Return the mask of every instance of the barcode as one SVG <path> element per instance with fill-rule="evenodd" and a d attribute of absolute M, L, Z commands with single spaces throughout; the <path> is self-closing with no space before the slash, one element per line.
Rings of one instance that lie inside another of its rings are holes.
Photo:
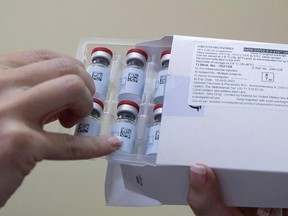
<path fill-rule="evenodd" d="M 159 140 L 160 136 L 160 131 L 158 129 L 155 134 L 155 138 L 153 139 L 158 140 Z"/>
<path fill-rule="evenodd" d="M 138 81 L 138 77 L 139 75 L 135 73 L 129 73 L 128 76 L 128 81 L 131 82 L 136 82 L 137 84 Z"/>
<path fill-rule="evenodd" d="M 77 132 L 80 133 L 88 133 L 89 129 L 89 124 L 85 123 L 81 123 L 78 125 Z"/>
<path fill-rule="evenodd" d="M 165 84 L 166 82 L 166 75 L 161 75 L 160 78 L 160 84 Z"/>
<path fill-rule="evenodd" d="M 93 72 L 92 74 L 92 78 L 97 81 L 102 81 L 103 75 L 103 73 L 97 72 Z"/>
<path fill-rule="evenodd" d="M 124 137 L 130 139 L 131 135 L 131 131 L 132 133 L 131 129 L 123 127 L 122 126 L 120 133 L 120 137 Z"/>

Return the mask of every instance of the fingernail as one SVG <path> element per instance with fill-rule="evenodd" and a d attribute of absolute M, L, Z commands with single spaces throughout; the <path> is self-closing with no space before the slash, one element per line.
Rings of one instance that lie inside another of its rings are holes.
<path fill-rule="evenodd" d="M 110 137 L 109 136 L 108 141 L 112 146 L 117 147 L 119 148 L 122 144 L 122 139 L 120 137 L 116 136 L 112 137 Z"/>
<path fill-rule="evenodd" d="M 206 178 L 207 170 L 205 166 L 200 164 L 192 164 L 190 168 L 191 171 L 190 180 L 191 185 L 196 188 L 204 186 L 206 183 Z"/>

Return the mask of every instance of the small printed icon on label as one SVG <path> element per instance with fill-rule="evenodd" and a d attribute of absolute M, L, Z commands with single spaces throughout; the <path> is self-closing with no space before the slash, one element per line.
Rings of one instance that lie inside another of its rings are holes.
<path fill-rule="evenodd" d="M 202 108 L 202 106 L 195 106 L 189 105 L 190 107 L 198 111 L 199 112 Z"/>
<path fill-rule="evenodd" d="M 137 185 L 138 184 L 141 186 L 143 186 L 143 183 L 141 175 L 137 175 L 136 178 Z"/>
<path fill-rule="evenodd" d="M 262 82 L 274 82 L 274 73 L 268 72 L 262 72 Z"/>

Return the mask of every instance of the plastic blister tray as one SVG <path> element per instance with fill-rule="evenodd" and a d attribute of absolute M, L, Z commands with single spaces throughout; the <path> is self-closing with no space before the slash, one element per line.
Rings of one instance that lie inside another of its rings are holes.
<path fill-rule="evenodd" d="M 76 57 L 82 62 L 87 69 L 91 62 L 91 51 L 97 47 L 105 47 L 109 49 L 113 52 L 113 57 L 110 64 L 110 81 L 107 96 L 104 102 L 104 109 L 102 113 L 100 121 L 101 123 L 101 130 L 100 135 L 110 135 L 113 122 L 117 119 L 117 114 L 118 95 L 121 71 L 126 67 L 126 54 L 129 49 L 134 48 L 138 48 L 144 50 L 148 55 L 148 57 L 144 71 L 145 71 L 145 84 L 144 91 L 141 102 L 139 103 L 140 109 L 137 120 L 137 136 L 133 151 L 132 153 L 120 153 L 108 155 L 107 159 L 124 164 L 139 165 L 156 165 L 156 156 L 145 155 L 146 148 L 149 140 L 148 134 L 150 126 L 153 124 L 153 108 L 155 105 L 153 102 L 153 98 L 155 86 L 156 75 L 160 68 L 160 57 L 162 52 L 168 49 L 171 49 L 171 45 L 154 43 L 151 44 L 140 41 L 111 39 L 95 38 L 88 38 L 80 40 L 77 50 Z"/>

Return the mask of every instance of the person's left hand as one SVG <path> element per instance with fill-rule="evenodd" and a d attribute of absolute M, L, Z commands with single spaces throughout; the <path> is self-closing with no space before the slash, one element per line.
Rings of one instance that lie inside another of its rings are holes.
<path fill-rule="evenodd" d="M 258 208 L 235 208 L 226 206 L 222 200 L 221 194 L 219 188 L 218 182 L 216 177 L 212 170 L 208 167 L 204 165 L 200 164 L 193 164 L 190 169 L 190 181 L 188 197 L 188 203 L 196 216 L 259 216 L 257 213 Z"/>

